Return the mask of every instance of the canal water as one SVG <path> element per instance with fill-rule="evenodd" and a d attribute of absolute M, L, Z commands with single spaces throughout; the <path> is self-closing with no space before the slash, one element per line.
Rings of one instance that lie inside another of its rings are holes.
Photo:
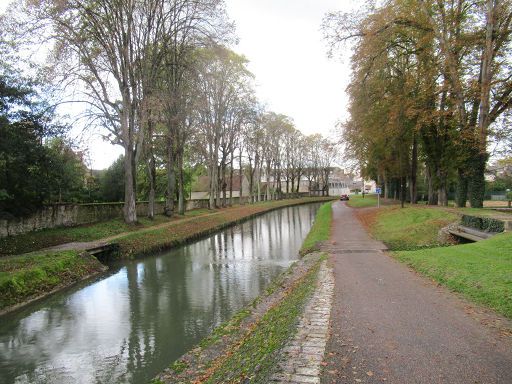
<path fill-rule="evenodd" d="M 319 204 L 310 204 L 271 212 L 181 248 L 114 266 L 109 274 L 62 292 L 29 306 L 22 311 L 0 317 L 0 383 L 145 383 L 205 337 L 216 326 L 225 321 L 260 294 L 271 281 L 297 259 L 300 247 L 312 224 Z"/>

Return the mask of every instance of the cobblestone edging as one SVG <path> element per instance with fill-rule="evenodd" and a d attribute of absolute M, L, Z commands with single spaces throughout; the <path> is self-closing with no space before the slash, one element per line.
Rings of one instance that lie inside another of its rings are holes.
<path fill-rule="evenodd" d="M 320 383 L 321 366 L 328 338 L 328 330 L 333 296 L 334 280 L 332 268 L 324 261 L 320 268 L 315 292 L 306 305 L 305 310 L 298 326 L 298 331 L 294 337 L 285 347 L 282 351 L 282 358 L 278 365 L 276 372 L 271 378 L 270 382 L 291 384 L 306 383 Z"/>

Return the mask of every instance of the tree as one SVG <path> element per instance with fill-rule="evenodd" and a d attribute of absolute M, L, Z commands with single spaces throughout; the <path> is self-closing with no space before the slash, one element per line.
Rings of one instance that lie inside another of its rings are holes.
<path fill-rule="evenodd" d="M 56 2 L 50 0 L 26 1 L 24 5 L 23 14 L 17 27 L 18 31 L 24 31 L 17 36 L 19 41 L 31 35 L 33 40 L 53 44 L 51 73 L 59 76 L 63 85 L 73 83 L 83 90 L 93 119 L 109 129 L 112 141 L 123 146 L 124 150 L 125 200 L 124 213 L 126 223 L 137 221 L 135 205 L 136 191 L 136 166 L 142 151 L 146 126 L 150 121 L 145 101 L 151 98 L 157 76 L 161 71 L 169 52 L 177 41 L 188 41 L 187 36 L 202 14 L 207 26 L 213 26 L 210 22 L 216 15 L 216 9 L 222 9 L 222 0 L 177 0 L 173 1 L 157 0 L 126 1 L 122 0 L 67 0 Z M 174 61 L 175 66 L 182 63 Z"/>
<path fill-rule="evenodd" d="M 45 146 L 47 159 L 44 172 L 45 176 L 48 181 L 49 202 L 79 202 L 82 198 L 82 193 L 85 188 L 86 169 L 80 152 L 75 151 L 69 141 L 59 138 L 55 138 L 48 141 Z"/>
<path fill-rule="evenodd" d="M 100 191 L 101 197 L 104 202 L 118 202 L 124 200 L 125 185 L 124 184 L 126 179 L 124 173 L 125 170 L 124 165 L 124 159 L 122 155 L 100 176 Z"/>
<path fill-rule="evenodd" d="M 410 191 L 410 201 L 416 201 L 418 161 L 423 158 L 429 186 L 429 202 L 433 203 L 436 194 L 438 204 L 447 205 L 447 185 L 458 171 L 458 204 L 465 205 L 468 191 L 472 206 L 482 207 L 484 181 L 483 176 L 486 164 L 490 127 L 511 106 L 510 51 L 510 24 L 512 17 L 510 2 L 497 1 L 458 2 L 394 0 L 343 19 L 341 14 L 329 14 L 325 23 L 327 35 L 333 45 L 352 39 L 357 41 L 353 58 L 354 78 L 350 87 L 351 99 L 351 118 L 345 126 L 345 139 L 349 152 L 358 159 L 363 171 L 385 181 L 392 180 L 404 201 L 406 186 Z"/>
<path fill-rule="evenodd" d="M 210 180 L 209 196 L 211 209 L 220 205 L 223 176 L 227 154 L 234 150 L 233 145 L 234 141 L 233 130 L 239 126 L 239 114 L 244 112 L 244 108 L 239 108 L 242 99 L 251 95 L 250 81 L 253 77 L 247 68 L 247 59 L 224 47 L 218 46 L 208 49 L 204 49 L 199 52 L 199 67 L 198 71 L 201 97 L 198 112 L 199 131 L 197 138 L 203 142 L 204 156 L 207 160 L 208 175 Z M 221 151 L 222 147 L 226 147 L 223 157 Z"/>
<path fill-rule="evenodd" d="M 52 154 L 44 144 L 45 139 L 64 134 L 65 127 L 55 122 L 55 117 L 48 105 L 38 94 L 33 85 L 28 82 L 20 80 L 16 81 L 5 75 L 0 75 L 0 212 L 15 215 L 26 215 L 50 201 L 52 196 L 51 189 L 56 182 L 55 174 L 47 175 L 48 167 Z"/>

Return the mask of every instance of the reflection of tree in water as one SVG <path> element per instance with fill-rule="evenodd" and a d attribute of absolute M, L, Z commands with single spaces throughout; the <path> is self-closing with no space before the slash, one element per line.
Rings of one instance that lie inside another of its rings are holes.
<path fill-rule="evenodd" d="M 63 353 L 70 351 L 70 354 L 81 353 L 74 348 L 78 337 L 85 337 L 80 332 L 83 328 L 79 325 L 92 314 L 89 307 L 83 304 L 82 297 L 86 297 L 91 286 L 85 287 L 77 286 L 38 302 L 20 312 L 6 315 L 2 319 L 2 332 L 0 336 L 0 377 L 8 382 L 14 382 L 16 378 L 21 378 L 22 382 L 63 382 L 74 381 L 75 372 L 70 372 L 68 367 L 59 367 L 59 363 L 62 363 Z M 84 341 L 89 345 L 97 346 L 96 339 L 87 334 Z M 6 369 L 7 362 L 11 363 Z M 88 364 L 85 360 L 82 364 Z"/>
<path fill-rule="evenodd" d="M 181 251 L 178 255 L 172 254 L 146 260 L 142 263 L 129 265 L 127 275 L 130 294 L 129 298 L 130 304 L 131 328 L 128 345 L 128 359 L 126 363 L 127 371 L 133 373 L 130 382 L 136 383 L 145 382 L 170 363 L 169 353 L 172 359 L 177 358 L 188 346 L 186 341 L 195 336 L 190 334 L 185 316 L 189 313 L 187 291 L 179 288 L 182 282 L 178 272 L 187 268 L 188 257 L 181 257 Z"/>
<path fill-rule="evenodd" d="M 290 208 L 273 212 L 224 231 L 209 238 L 161 255 L 146 258 L 142 261 L 126 263 L 121 278 L 115 283 L 121 287 L 122 297 L 110 297 L 103 302 L 113 304 L 114 313 L 103 316 L 116 315 L 121 320 L 129 318 L 129 328 L 119 330 L 115 345 L 106 345 L 104 340 L 93 338 L 86 343 L 96 348 L 84 363 L 84 377 L 91 375 L 96 383 L 126 382 L 139 383 L 147 381 L 199 341 L 216 326 L 252 300 L 286 265 L 283 261 L 295 258 L 303 238 L 314 218 L 318 205 Z M 0 375 L 6 378 L 3 362 L 8 360 L 13 367 L 12 380 L 24 372 L 29 372 L 29 380 L 36 381 L 37 372 L 42 372 L 41 361 L 51 361 L 53 351 L 48 352 L 46 340 L 61 340 L 66 345 L 85 341 L 76 339 L 76 331 L 99 304 L 86 302 L 102 294 L 108 295 L 110 286 L 106 285 L 92 295 L 84 293 L 77 299 L 66 294 L 67 299 L 52 300 L 49 309 L 33 314 L 40 317 L 37 322 L 30 322 L 30 317 L 20 316 L 13 321 L 11 336 L 0 338 Z M 105 357 L 101 352 L 115 347 L 115 352 Z M 108 321 L 116 320 L 109 316 Z M 57 379 L 51 382 L 63 382 Z M 25 353 L 18 352 L 24 348 Z"/>
<path fill-rule="evenodd" d="M 16 316 L 9 315 L 2 319 L 5 329 L 10 329 L 15 328 L 14 334 L 0 336 L 0 368 L 2 363 L 7 361 L 16 360 L 17 362 L 16 366 L 10 367 L 10 371 L 6 372 L 2 369 L 2 377 L 8 382 L 14 382 L 15 378 L 25 374 L 27 381 L 36 381 L 41 375 L 41 371 L 36 371 L 41 361 L 46 361 L 51 358 L 53 351 L 48 349 L 48 341 L 57 339 L 52 336 L 56 330 L 60 328 L 60 333 L 64 332 L 63 339 L 66 340 L 72 332 L 72 327 L 66 327 L 62 328 L 62 324 L 69 323 L 73 318 L 73 314 L 69 311 L 68 307 L 54 302 L 55 306 L 35 313 L 31 313 L 27 318 L 19 319 L 20 315 Z M 19 322 L 18 326 L 11 327 Z"/>

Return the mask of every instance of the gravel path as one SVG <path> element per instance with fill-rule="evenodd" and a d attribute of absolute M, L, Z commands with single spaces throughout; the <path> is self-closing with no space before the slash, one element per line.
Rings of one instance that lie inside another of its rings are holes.
<path fill-rule="evenodd" d="M 512 340 L 509 321 L 489 311 L 481 310 L 415 273 L 383 252 L 384 245 L 378 241 L 372 240 L 353 214 L 353 210 L 340 201 L 333 205 L 333 228 L 328 249 L 334 270 L 335 282 L 333 307 L 331 312 L 330 335 L 327 347 L 322 378 L 322 383 L 424 383 L 471 384 L 512 383 Z"/>

